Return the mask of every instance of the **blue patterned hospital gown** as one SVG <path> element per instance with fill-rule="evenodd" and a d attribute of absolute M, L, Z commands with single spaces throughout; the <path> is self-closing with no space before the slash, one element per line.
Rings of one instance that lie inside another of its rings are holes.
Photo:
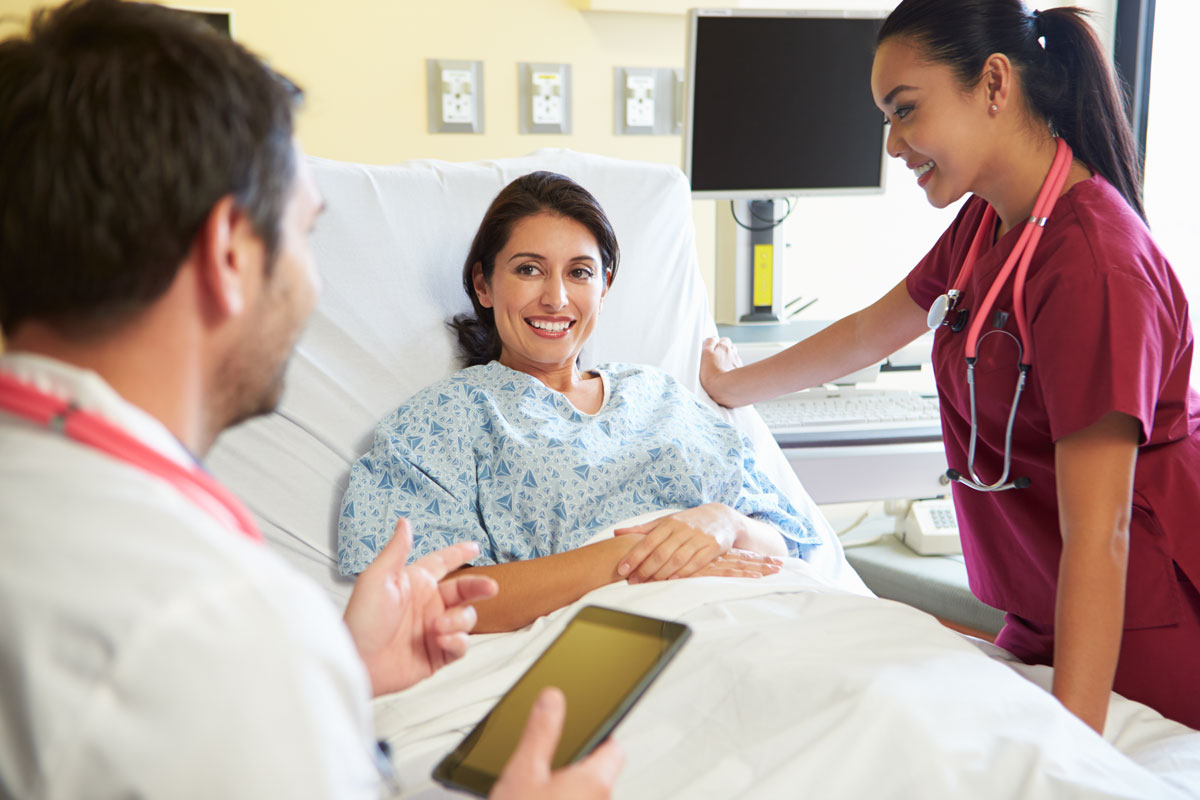
<path fill-rule="evenodd" d="M 755 454 L 748 440 L 664 372 L 641 366 L 611 363 L 597 368 L 605 382 L 605 401 L 595 416 L 580 412 L 561 394 L 534 377 L 494 362 L 463 370 L 421 391 L 378 424 L 372 449 L 353 466 L 339 521 L 339 566 L 343 574 L 361 573 L 390 538 L 398 516 L 408 517 L 414 530 L 413 559 L 455 542 L 476 541 L 481 547 L 475 566 L 529 559 L 576 549 L 598 531 L 645 512 L 720 502 L 773 525 L 782 532 L 793 555 L 802 555 L 820 540 L 814 529 L 755 466 Z"/>

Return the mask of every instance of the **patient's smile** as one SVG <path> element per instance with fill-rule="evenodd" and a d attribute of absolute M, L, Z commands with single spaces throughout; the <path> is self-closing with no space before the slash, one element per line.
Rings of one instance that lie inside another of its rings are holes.
<path fill-rule="evenodd" d="M 565 335 L 568 330 L 575 325 L 575 320 L 567 319 L 556 319 L 558 320 L 545 319 L 527 318 L 526 321 L 538 334 L 550 338 L 558 338 Z"/>

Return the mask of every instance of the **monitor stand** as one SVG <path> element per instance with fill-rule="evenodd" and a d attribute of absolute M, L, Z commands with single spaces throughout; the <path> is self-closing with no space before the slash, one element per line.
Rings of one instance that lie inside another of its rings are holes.
<path fill-rule="evenodd" d="M 731 201 L 717 200 L 715 234 L 714 312 L 717 324 L 778 324 L 785 316 L 783 284 L 785 241 L 781 226 L 773 223 L 779 219 L 783 200 L 739 200 Z"/>
<path fill-rule="evenodd" d="M 776 276 L 776 234 L 779 228 L 775 214 L 775 200 L 752 200 L 747 204 L 749 213 L 748 218 L 739 218 L 749 234 L 749 267 L 748 274 L 751 311 L 739 317 L 739 322 L 780 322 L 781 303 Z"/>

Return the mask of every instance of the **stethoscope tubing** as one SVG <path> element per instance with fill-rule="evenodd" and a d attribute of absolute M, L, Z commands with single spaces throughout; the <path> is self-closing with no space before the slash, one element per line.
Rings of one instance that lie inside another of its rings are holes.
<path fill-rule="evenodd" d="M 1024 287 L 1028 269 L 1049 217 L 1062 191 L 1073 157 L 1071 149 L 1063 139 L 1057 138 L 1054 160 L 1039 192 L 1031 216 L 1027 221 L 1012 252 L 1004 263 L 970 322 L 964 349 L 965 353 L 971 424 L 967 464 L 968 477 L 953 469 L 947 470 L 947 477 L 969 488 L 983 492 L 994 492 L 1027 487 L 1031 481 L 1024 476 L 1008 482 L 1012 461 L 1012 439 L 1019 402 L 1033 364 L 1033 349 L 1024 300 Z M 1002 473 L 995 482 L 987 483 L 979 477 L 975 464 L 979 428 L 978 421 L 974 370 L 980 341 L 992 333 L 1012 334 L 998 328 L 983 335 L 983 327 L 1001 290 L 1014 270 L 1013 309 L 1019 336 L 1015 338 L 1018 348 L 1018 377 L 1006 425 Z M 983 216 L 959 273 L 946 295 L 948 303 L 940 297 L 934 304 L 953 308 L 968 281 L 978 257 L 990 239 L 996 214 L 989 204 Z"/>
<path fill-rule="evenodd" d="M 1033 365 L 1033 354 L 1024 301 L 1024 285 L 1028 268 L 1045 226 L 1061 192 L 1072 160 L 1071 148 L 1060 137 L 1056 143 L 1056 154 L 1048 174 L 1039 192 L 1031 215 L 1024 227 L 1012 252 L 993 281 L 968 328 L 965 354 L 968 359 L 976 359 L 983 326 L 1000 292 L 1015 268 L 1016 272 L 1013 289 L 1014 312 L 1022 345 L 1023 363 Z M 961 291 L 974 268 L 978 253 L 975 246 L 983 244 L 977 241 L 973 245 L 954 288 Z M 989 206 L 980 227 L 980 235 L 992 238 L 990 222 L 995 218 L 995 210 Z"/>
<path fill-rule="evenodd" d="M 45 392 L 4 372 L 0 372 L 0 409 L 56 432 L 113 458 L 138 468 L 167 482 L 194 504 L 227 526 L 237 529 L 254 542 L 263 542 L 263 537 L 252 515 L 233 494 L 198 466 L 188 468 L 169 458 L 93 412 L 80 409 L 75 403 Z"/>

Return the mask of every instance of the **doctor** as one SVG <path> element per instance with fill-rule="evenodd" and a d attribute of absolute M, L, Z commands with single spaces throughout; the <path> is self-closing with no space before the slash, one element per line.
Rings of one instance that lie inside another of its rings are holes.
<path fill-rule="evenodd" d="M 727 406 L 742 405 L 824 382 L 881 359 L 934 326 L 933 362 L 941 403 L 944 439 L 971 587 L 979 599 L 1008 613 L 997 643 L 1029 663 L 1053 664 L 1055 697 L 1094 729 L 1103 730 L 1111 688 L 1193 727 L 1200 727 L 1200 531 L 1200 396 L 1187 385 L 1194 350 L 1186 297 L 1144 224 L 1136 153 L 1117 89 L 1095 35 L 1076 8 L 1031 12 L 1018 0 L 904 0 L 883 23 L 870 88 L 888 123 L 888 154 L 904 160 L 934 207 L 942 208 L 971 193 L 953 224 L 905 279 L 876 303 L 768 360 L 741 368 L 728 340 L 706 342 L 700 377 L 709 394 Z"/>
<path fill-rule="evenodd" d="M 370 697 L 406 688 L 464 653 L 476 602 L 496 592 L 488 578 L 441 579 L 476 555 L 473 545 L 451 546 L 405 567 L 412 536 L 403 520 L 386 552 L 357 582 L 342 620 L 319 589 L 267 550 L 251 515 L 198 462 L 224 428 L 271 409 L 279 398 L 285 363 L 316 298 L 317 276 L 306 239 L 323 205 L 291 131 L 296 89 L 239 46 L 167 8 L 112 0 L 84 0 L 35 15 L 29 35 L 0 42 L 0 320 L 8 345 L 0 366 L 0 793 L 7 797 L 336 798 L 379 797 L 389 766 L 374 742 Z M 496 797 L 605 797 L 614 783 L 621 754 L 609 743 L 575 766 L 552 774 L 548 767 L 564 719 L 562 694 L 549 691 L 536 703 L 520 747 L 496 788 Z"/>

